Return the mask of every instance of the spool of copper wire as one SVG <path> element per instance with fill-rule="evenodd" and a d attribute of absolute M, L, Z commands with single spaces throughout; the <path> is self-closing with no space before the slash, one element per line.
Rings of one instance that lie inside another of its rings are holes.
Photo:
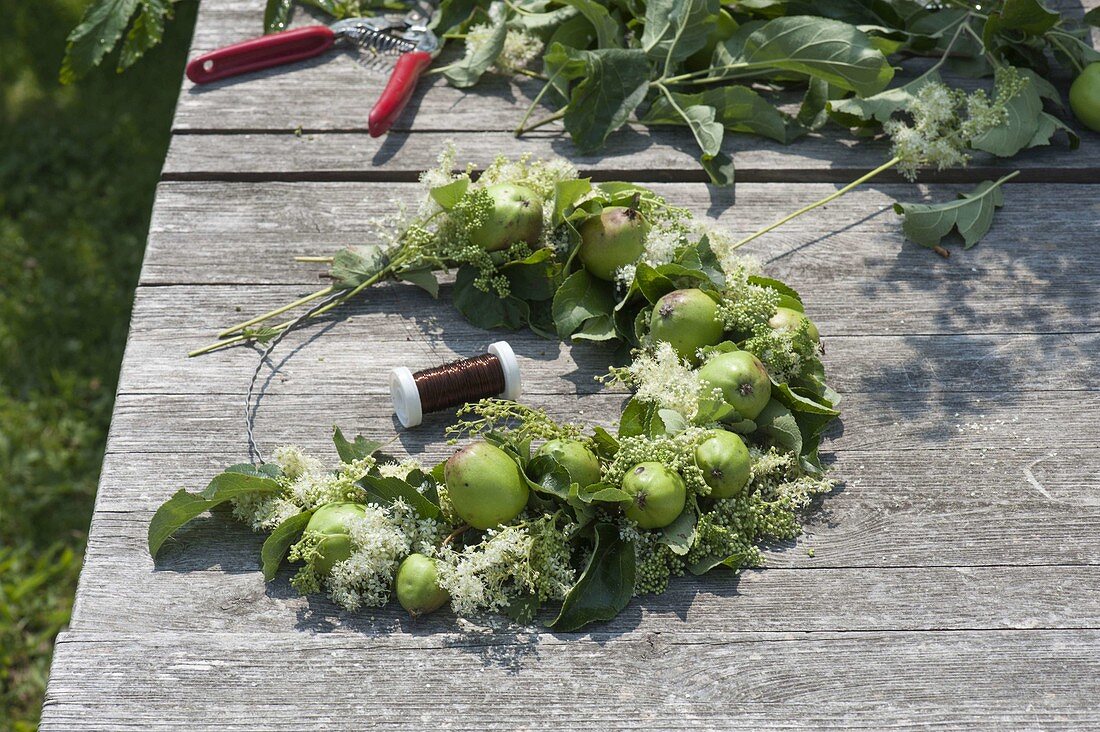
<path fill-rule="evenodd" d="M 500 396 L 510 400 L 518 399 L 522 390 L 522 381 L 518 361 L 510 345 L 503 340 L 490 345 L 486 354 L 445 364 L 413 373 L 406 366 L 392 369 L 390 377 L 390 388 L 394 409 L 399 421 L 406 428 L 419 425 L 424 415 L 490 397 Z"/>

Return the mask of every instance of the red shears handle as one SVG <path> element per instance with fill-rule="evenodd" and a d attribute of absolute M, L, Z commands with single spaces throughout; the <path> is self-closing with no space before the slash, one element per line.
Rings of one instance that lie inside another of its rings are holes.
<path fill-rule="evenodd" d="M 398 59 L 386 87 L 370 112 L 368 128 L 371 137 L 379 137 L 388 131 L 400 115 L 412 96 L 422 72 L 428 68 L 432 61 L 432 54 L 421 51 L 413 51 L 402 54 Z"/>
<path fill-rule="evenodd" d="M 186 75 L 193 82 L 200 85 L 233 76 L 306 59 L 319 55 L 331 47 L 335 41 L 335 33 L 326 26 L 316 25 L 280 32 L 223 47 L 192 60 L 186 67 Z"/>

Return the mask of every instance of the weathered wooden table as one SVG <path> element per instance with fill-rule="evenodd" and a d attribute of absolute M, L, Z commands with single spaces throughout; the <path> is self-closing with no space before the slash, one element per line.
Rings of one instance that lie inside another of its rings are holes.
<path fill-rule="evenodd" d="M 1059 146 L 1029 152 L 1009 165 L 1023 169 L 985 242 L 946 261 L 902 239 L 890 201 L 918 197 L 918 188 L 891 181 L 870 185 L 754 244 L 769 269 L 807 293 L 809 311 L 826 335 L 827 363 L 846 409 L 826 448 L 844 485 L 812 518 L 802 539 L 770 556 L 765 570 L 676 581 L 667 595 L 635 601 L 616 621 L 575 635 L 526 628 L 472 628 L 443 613 L 414 625 L 393 609 L 350 615 L 322 599 L 297 597 L 285 572 L 266 586 L 257 567 L 261 539 L 221 515 L 199 521 L 153 563 L 144 547 L 148 520 L 157 506 L 181 485 L 198 490 L 219 468 L 245 458 L 241 403 L 257 353 L 245 347 L 189 361 L 184 355 L 241 312 L 260 311 L 316 286 L 316 270 L 290 259 L 361 241 L 364 218 L 387 213 L 450 137 L 463 157 L 483 164 L 498 152 L 567 155 L 596 177 L 639 179 L 736 233 L 746 233 L 879 163 L 884 147 L 829 138 L 784 147 L 741 135 L 727 141 L 739 166 L 736 195 L 704 185 L 686 133 L 629 131 L 615 137 L 604 157 L 575 157 L 570 144 L 551 129 L 517 141 L 508 133 L 533 90 L 497 80 L 468 95 L 434 82 L 420 92 L 396 131 L 379 141 L 365 135 L 367 111 L 382 82 L 344 55 L 199 91 L 184 83 L 149 239 L 72 627 L 59 638 L 43 718 L 43 729 L 350 728 L 408 729 L 849 727 L 965 726 L 1039 728 L 1100 726 L 1100 451 L 1095 424 L 1100 405 L 1100 136 L 1088 134 L 1076 155 Z M 292 336 L 281 349 L 259 410 L 258 433 L 265 447 L 292 441 L 329 455 L 332 424 L 382 440 L 396 433 L 385 385 L 391 365 L 422 367 L 480 352 L 501 334 L 479 331 L 411 285 L 379 287 L 339 319 Z M 557 415 L 607 423 L 617 419 L 622 396 L 602 393 L 591 377 L 605 368 L 605 354 L 516 333 L 507 336 L 525 363 L 528 401 Z M 195 54 L 256 33 L 262 13 L 256 0 L 205 0 L 194 36 Z M 442 417 L 400 435 L 399 449 L 434 460 L 446 456 Z M 951 180 L 971 184 L 1011 169 L 999 161 L 980 160 Z M 933 195 L 943 201 L 954 188 L 937 185 Z"/>

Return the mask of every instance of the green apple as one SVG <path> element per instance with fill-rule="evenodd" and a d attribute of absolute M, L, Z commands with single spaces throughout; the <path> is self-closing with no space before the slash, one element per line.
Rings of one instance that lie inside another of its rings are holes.
<path fill-rule="evenodd" d="M 515 518 L 526 506 L 529 495 L 529 489 L 515 460 L 499 448 L 481 440 L 458 451 L 446 462 L 444 471 L 446 488 L 455 512 L 472 527 L 482 530 L 501 525 Z"/>
<path fill-rule="evenodd" d="M 654 341 L 664 341 L 670 343 L 680 357 L 693 362 L 697 362 L 696 351 L 703 346 L 713 345 L 722 340 L 724 328 L 717 316 L 717 305 L 709 295 L 701 290 L 692 288 L 672 291 L 661 297 L 655 305 L 650 318 L 650 334 Z"/>
<path fill-rule="evenodd" d="M 742 418 L 751 420 L 756 418 L 768 403 L 771 395 L 771 381 L 763 364 L 752 354 L 746 351 L 734 351 L 713 356 L 699 369 L 699 376 L 706 389 L 720 389 L 726 402 L 733 406 Z"/>
<path fill-rule="evenodd" d="M 400 565 L 395 576 L 395 590 L 398 601 L 414 618 L 434 611 L 448 601 L 449 594 L 439 586 L 437 566 L 434 559 L 418 553 L 414 553 L 405 558 Z"/>
<path fill-rule="evenodd" d="M 352 552 L 352 546 L 347 526 L 350 521 L 364 518 L 366 514 L 364 505 L 352 503 L 329 503 L 318 508 L 310 518 L 305 529 L 305 533 L 316 533 L 324 536 L 317 547 L 317 554 L 313 561 L 314 568 L 320 575 L 328 575 L 334 565 L 348 558 Z"/>
<path fill-rule="evenodd" d="M 595 454 L 579 441 L 566 439 L 555 439 L 547 442 L 540 447 L 535 455 L 547 455 L 551 456 L 566 469 L 572 481 L 583 487 L 599 482 L 601 478 L 600 464 Z"/>
<path fill-rule="evenodd" d="M 604 208 L 598 216 L 591 216 L 580 225 L 579 232 L 581 239 L 578 256 L 589 273 L 600 279 L 613 282 L 617 271 L 623 266 L 634 263 L 644 252 L 649 226 L 642 214 L 636 209 L 618 206 Z"/>
<path fill-rule="evenodd" d="M 470 232 L 470 242 L 488 252 L 506 249 L 519 240 L 533 246 L 540 245 L 543 226 L 543 201 L 535 192 L 523 186 L 507 183 L 489 185 L 485 190 L 493 200 L 493 210 L 486 220 Z"/>
<path fill-rule="evenodd" d="M 739 495 L 751 478 L 751 461 L 749 452 L 742 438 L 738 435 L 725 430 L 711 430 L 697 446 L 695 452 L 696 465 L 703 471 L 704 480 L 711 489 L 711 497 L 718 499 L 730 498 Z"/>
<path fill-rule="evenodd" d="M 805 314 L 791 308 L 780 306 L 768 322 L 769 326 L 775 330 L 782 332 L 789 331 L 794 331 L 801 327 L 802 322 L 808 323 L 808 335 L 815 343 L 820 341 L 819 332 L 816 326 Z"/>
<path fill-rule="evenodd" d="M 1077 77 L 1070 87 L 1069 98 L 1071 108 L 1078 119 L 1087 127 L 1100 133 L 1100 62 L 1092 62 Z"/>
<path fill-rule="evenodd" d="M 633 498 L 625 509 L 626 516 L 641 528 L 648 529 L 660 528 L 670 525 L 682 512 L 686 503 L 686 486 L 681 476 L 661 463 L 655 462 L 643 462 L 630 469 L 623 478 L 622 489 Z"/>

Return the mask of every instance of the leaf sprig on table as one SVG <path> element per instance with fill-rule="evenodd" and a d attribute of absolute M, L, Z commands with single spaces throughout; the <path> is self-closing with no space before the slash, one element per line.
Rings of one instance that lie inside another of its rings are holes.
<path fill-rule="evenodd" d="M 1100 57 L 1088 44 L 1088 26 L 1100 23 L 1096 10 L 1076 23 L 1045 7 L 1040 0 L 1001 0 L 984 4 L 955 0 L 933 4 L 907 0 L 807 3 L 784 0 L 747 0 L 724 4 L 716 0 L 616 0 L 606 3 L 580 0 L 442 0 L 433 27 L 461 55 L 436 70 L 457 88 L 475 87 L 486 74 L 525 75 L 544 82 L 517 126 L 517 136 L 559 119 L 581 153 L 597 153 L 615 131 L 632 120 L 644 125 L 685 127 L 698 146 L 701 166 L 714 184 L 733 185 L 736 167 L 722 148 L 726 133 L 750 133 L 788 144 L 831 123 L 865 136 L 889 135 L 895 156 L 856 181 L 857 185 L 896 167 L 911 180 L 925 167 L 943 168 L 965 165 L 975 150 L 1007 159 L 1028 148 L 1051 144 L 1059 132 L 1076 148 L 1079 138 L 1065 119 L 1061 96 L 1048 79 L 1067 73 L 1081 74 Z M 96 0 L 70 36 L 61 79 L 71 81 L 98 64 L 129 26 L 119 63 L 121 71 L 159 40 L 173 4 L 169 0 Z M 263 23 L 267 33 L 284 29 L 296 3 L 338 18 L 384 11 L 401 12 L 407 4 L 393 0 L 268 0 Z M 923 136 L 914 122 L 931 91 L 952 108 L 963 102 L 971 112 L 951 135 Z M 998 93 L 982 125 L 974 106 L 985 92 L 968 93 L 944 83 L 942 71 L 970 77 L 995 77 Z M 898 64 L 919 74 L 891 86 Z M 915 240 L 947 255 L 939 240 L 923 235 Z M 777 225 L 835 198 L 829 197 L 782 219 Z M 531 122 L 534 111 L 543 104 L 556 110 Z M 906 217 L 916 204 L 899 204 L 896 211 Z M 983 227 L 969 227 L 969 247 Z"/>

